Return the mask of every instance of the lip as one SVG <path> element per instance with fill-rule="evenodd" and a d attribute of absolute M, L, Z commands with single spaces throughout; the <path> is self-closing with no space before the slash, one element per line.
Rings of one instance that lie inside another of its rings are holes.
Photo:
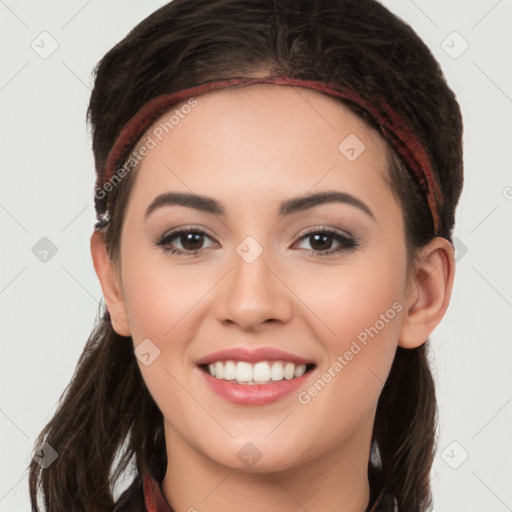
<path fill-rule="evenodd" d="M 253 362 L 264 361 L 277 361 L 277 360 L 296 363 L 296 365 L 303 364 L 315 364 L 313 360 L 308 360 L 294 354 L 270 347 L 263 347 L 251 349 L 244 347 L 233 347 L 212 353 L 199 359 L 196 363 L 198 366 L 203 365 L 207 365 L 213 362 L 230 360 L 237 361 Z"/>
<path fill-rule="evenodd" d="M 255 384 L 253 385 L 233 383 L 229 381 L 218 379 L 212 376 L 206 371 L 200 368 L 199 370 L 206 380 L 207 384 L 211 390 L 221 397 L 237 405 L 256 406 L 260 406 L 275 402 L 287 396 L 304 384 L 317 367 L 314 368 L 299 377 L 288 380 L 283 380 L 268 384 Z"/>

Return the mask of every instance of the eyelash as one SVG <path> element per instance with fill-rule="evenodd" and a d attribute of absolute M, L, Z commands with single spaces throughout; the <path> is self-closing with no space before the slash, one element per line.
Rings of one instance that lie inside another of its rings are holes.
<path fill-rule="evenodd" d="M 330 236 L 341 245 L 336 249 L 331 249 L 327 251 L 304 250 L 310 253 L 314 256 L 327 256 L 344 251 L 353 251 L 361 244 L 358 240 L 352 236 L 343 234 L 328 228 L 317 228 L 300 236 L 298 242 L 316 234 L 321 234 Z M 192 233 L 201 235 L 205 235 L 209 238 L 214 239 L 209 234 L 202 230 L 189 228 L 183 228 L 163 235 L 156 243 L 157 246 L 161 247 L 164 252 L 179 256 L 183 255 L 195 257 L 200 255 L 203 249 L 190 250 L 190 251 L 172 248 L 169 245 L 171 241 L 183 235 Z"/>

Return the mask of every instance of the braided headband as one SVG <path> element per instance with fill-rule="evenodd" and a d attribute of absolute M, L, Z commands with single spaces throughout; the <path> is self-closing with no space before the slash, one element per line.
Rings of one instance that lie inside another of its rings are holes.
<path fill-rule="evenodd" d="M 107 188 L 106 184 L 112 179 L 118 167 L 123 165 L 127 153 L 152 123 L 173 106 L 186 100 L 209 91 L 235 85 L 272 84 L 276 85 L 297 86 L 314 90 L 354 103 L 363 108 L 380 126 L 384 135 L 404 161 L 408 169 L 416 177 L 427 200 L 432 216 L 435 234 L 440 233 L 441 225 L 439 210 L 442 200 L 442 195 L 432 170 L 430 161 L 425 150 L 403 118 L 384 101 L 380 100 L 377 108 L 360 97 L 356 92 L 323 82 L 297 79 L 284 76 L 271 76 L 263 78 L 236 78 L 210 82 L 172 93 L 159 96 L 149 101 L 125 124 L 108 155 L 103 176 L 98 177 L 96 189 Z M 108 222 L 108 211 L 96 225 L 98 230 Z"/>

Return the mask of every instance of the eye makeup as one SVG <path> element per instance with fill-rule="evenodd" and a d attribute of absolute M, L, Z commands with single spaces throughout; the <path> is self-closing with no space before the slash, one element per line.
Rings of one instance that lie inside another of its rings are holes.
<path fill-rule="evenodd" d="M 311 255 L 323 257 L 341 253 L 347 251 L 353 251 L 360 245 L 360 241 L 355 237 L 349 234 L 330 228 L 320 226 L 309 230 L 299 236 L 298 240 L 293 245 L 303 241 L 308 241 L 312 249 L 302 249 Z M 215 239 L 204 230 L 191 227 L 183 227 L 166 233 L 159 238 L 155 244 L 168 254 L 179 256 L 190 256 L 195 257 L 205 252 L 206 248 L 187 248 L 186 244 L 199 242 L 202 245 L 206 237 L 214 240 L 214 244 L 210 248 L 220 247 L 220 245 Z M 333 246 L 333 242 L 339 245 L 335 248 L 329 247 L 325 250 L 322 248 L 316 249 L 312 246 L 316 244 Z M 182 248 L 178 248 L 172 245 L 177 240 L 182 246 Z"/>

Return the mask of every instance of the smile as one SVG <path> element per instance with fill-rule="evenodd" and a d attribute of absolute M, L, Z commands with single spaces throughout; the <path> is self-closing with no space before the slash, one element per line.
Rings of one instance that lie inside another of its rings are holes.
<path fill-rule="evenodd" d="M 196 361 L 196 365 L 204 379 L 208 388 L 221 398 L 236 405 L 253 406 L 260 406 L 275 402 L 288 396 L 306 383 L 311 377 L 317 365 L 313 359 L 272 347 L 252 347 L 234 346 L 207 355 Z"/>
<path fill-rule="evenodd" d="M 225 380 L 237 384 L 256 385 L 267 384 L 301 377 L 316 365 L 310 364 L 298 364 L 288 361 L 261 361 L 253 363 L 245 361 L 238 361 L 229 360 L 225 361 L 216 361 L 206 365 L 202 365 L 201 368 L 215 378 L 219 380 Z"/>

